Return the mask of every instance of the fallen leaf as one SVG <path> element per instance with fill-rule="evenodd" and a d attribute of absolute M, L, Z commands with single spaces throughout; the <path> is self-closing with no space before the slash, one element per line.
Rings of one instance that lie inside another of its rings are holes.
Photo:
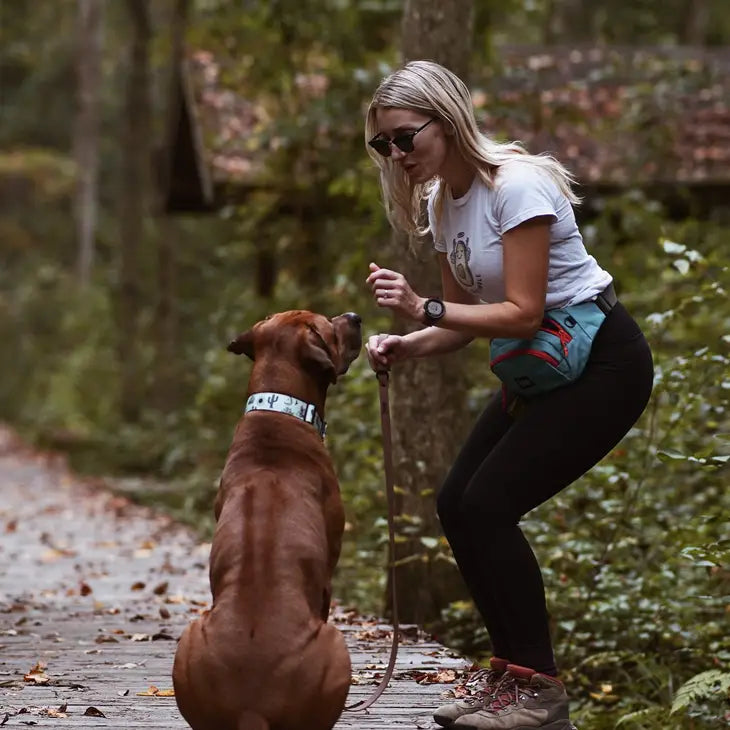
<path fill-rule="evenodd" d="M 103 712 L 92 706 L 89 706 L 82 715 L 89 716 L 105 718 L 106 717 Z"/>
<path fill-rule="evenodd" d="M 24 681 L 38 685 L 47 684 L 51 679 L 45 674 L 46 665 L 40 662 L 32 668 L 28 674 L 24 675 Z"/>
<path fill-rule="evenodd" d="M 130 589 L 133 591 L 143 591 L 146 585 L 145 583 L 141 581 L 137 581 L 132 585 Z"/>
<path fill-rule="evenodd" d="M 119 643 L 117 639 L 112 636 L 107 636 L 101 635 L 96 637 L 95 643 Z"/>
<path fill-rule="evenodd" d="M 168 697 L 175 697 L 174 689 L 160 689 L 152 684 L 146 691 L 140 692 L 136 692 L 137 696 L 145 696 Z"/>

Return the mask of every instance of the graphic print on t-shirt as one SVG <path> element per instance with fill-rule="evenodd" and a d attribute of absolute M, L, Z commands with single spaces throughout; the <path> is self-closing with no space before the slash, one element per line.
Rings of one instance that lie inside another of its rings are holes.
<path fill-rule="evenodd" d="M 469 238 L 465 236 L 465 232 L 460 232 L 454 240 L 452 250 L 449 257 L 452 264 L 452 268 L 459 283 L 466 288 L 470 288 L 474 286 L 474 278 L 469 266 L 469 260 L 471 256 L 471 250 L 469 246 Z"/>

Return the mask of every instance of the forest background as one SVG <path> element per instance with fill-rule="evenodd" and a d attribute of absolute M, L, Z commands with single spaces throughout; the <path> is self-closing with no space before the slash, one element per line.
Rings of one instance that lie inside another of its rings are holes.
<path fill-rule="evenodd" d="M 249 364 L 224 351 L 230 338 L 270 312 L 307 307 L 330 315 L 353 309 L 363 316 L 366 334 L 406 327 L 375 308 L 364 283 L 369 260 L 408 272 L 424 296 L 435 283 L 427 244 L 416 261 L 386 226 L 375 170 L 363 144 L 363 112 L 380 78 L 405 58 L 434 57 L 469 79 L 480 121 L 498 139 L 519 139 L 550 125 L 564 134 L 565 164 L 574 166 L 586 203 L 577 210 L 589 250 L 614 274 L 621 299 L 643 325 L 655 353 L 656 383 L 649 409 L 617 449 L 575 485 L 522 521 L 543 566 L 557 655 L 575 696 L 575 721 L 584 728 L 730 728 L 730 535 L 728 531 L 730 436 L 730 271 L 728 102 L 707 58 L 721 56 L 730 41 L 730 7 L 726 0 L 453 0 L 81 0 L 0 2 L 0 338 L 0 416 L 38 444 L 67 452 L 76 469 L 111 476 L 127 495 L 170 511 L 209 537 L 216 482 L 245 393 Z M 398 582 L 405 620 L 419 622 L 449 646 L 483 661 L 490 644 L 466 595 L 434 515 L 434 493 L 461 438 L 498 384 L 488 369 L 486 343 L 475 343 L 463 353 L 399 369 L 392 377 L 399 518 Z M 335 585 L 338 599 L 365 612 L 387 613 L 386 527 L 376 381 L 362 356 L 328 400 L 329 447 L 336 462 L 347 511 L 347 533 Z M 560 49 L 587 54 L 590 48 L 617 49 L 610 63 L 561 82 L 580 102 L 551 107 L 547 76 Z M 198 177 L 184 179 L 179 162 L 181 108 L 200 122 Z M 714 111 L 676 160 L 667 148 L 687 140 L 679 124 L 686 98 L 708 96 Z M 590 102 L 589 82 L 608 78 L 628 102 L 615 114 Z M 680 169 L 698 169 L 702 160 L 716 160 L 714 177 L 698 187 Z M 634 167 L 606 152 L 627 139 Z M 581 168 L 578 140 L 588 141 Z"/>

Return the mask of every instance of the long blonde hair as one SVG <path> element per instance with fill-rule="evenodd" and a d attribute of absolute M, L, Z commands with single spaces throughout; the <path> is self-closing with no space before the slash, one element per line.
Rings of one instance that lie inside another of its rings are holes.
<path fill-rule="evenodd" d="M 376 90 L 367 112 L 365 126 L 365 138 L 366 142 L 378 133 L 376 114 L 377 108 L 405 108 L 439 119 L 452 130 L 457 150 L 463 158 L 473 164 L 479 177 L 490 188 L 494 187 L 496 174 L 500 166 L 516 157 L 548 172 L 560 190 L 572 204 L 579 204 L 579 199 L 572 190 L 573 177 L 556 159 L 547 154 L 529 154 L 519 142 L 497 143 L 478 130 L 469 89 L 454 73 L 432 61 L 420 60 L 411 62 L 384 78 Z M 429 196 L 435 185 L 439 187 L 433 204 L 437 228 L 442 209 L 445 187 L 437 177 L 425 183 L 412 184 L 403 168 L 388 157 L 381 156 L 366 144 L 367 151 L 380 169 L 380 180 L 387 217 L 394 228 L 405 232 L 413 239 L 429 232 L 428 223 L 422 225 L 422 201 Z"/>

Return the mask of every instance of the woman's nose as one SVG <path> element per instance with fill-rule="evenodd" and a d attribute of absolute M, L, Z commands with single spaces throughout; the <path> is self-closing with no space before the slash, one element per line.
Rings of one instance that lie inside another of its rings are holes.
<path fill-rule="evenodd" d="M 400 148 L 391 141 L 390 144 L 391 153 L 391 157 L 395 160 L 399 160 L 406 156 L 407 153 L 403 152 Z"/>

